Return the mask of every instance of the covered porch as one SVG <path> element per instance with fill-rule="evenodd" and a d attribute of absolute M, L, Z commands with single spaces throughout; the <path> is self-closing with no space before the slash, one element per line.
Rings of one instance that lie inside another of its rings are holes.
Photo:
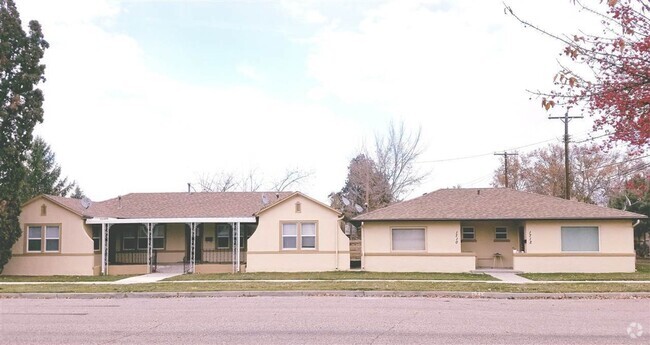
<path fill-rule="evenodd" d="M 526 249 L 525 236 L 525 222 L 517 220 L 492 220 L 488 221 L 461 221 L 461 252 L 466 253 L 473 253 L 476 258 L 476 269 L 511 269 L 514 267 L 513 260 L 515 253 L 524 253 Z"/>
<path fill-rule="evenodd" d="M 96 218 L 87 219 L 86 223 L 92 225 L 97 261 L 97 273 L 104 275 L 131 274 L 143 274 L 156 272 L 158 266 L 172 266 L 181 267 L 184 273 L 240 272 L 245 268 L 248 237 L 255 231 L 257 225 L 255 217 L 242 217 L 240 218 L 180 218 L 176 219 L 164 218 L 138 219 Z"/>

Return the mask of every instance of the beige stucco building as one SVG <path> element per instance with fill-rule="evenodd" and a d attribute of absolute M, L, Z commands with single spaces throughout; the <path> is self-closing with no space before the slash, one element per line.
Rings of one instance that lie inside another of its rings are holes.
<path fill-rule="evenodd" d="M 563 199 L 500 188 L 480 189 L 444 189 L 404 202 L 358 216 L 355 221 L 362 223 L 362 269 L 373 271 L 466 272 L 483 268 L 503 268 L 526 272 L 633 272 L 635 268 L 635 255 L 633 247 L 633 226 L 643 215 Z"/>
<path fill-rule="evenodd" d="M 100 202 L 44 195 L 35 198 L 24 204 L 20 217 L 23 233 L 12 249 L 12 257 L 3 270 L 2 275 L 57 275 L 142 274 L 151 272 L 162 266 L 178 266 L 186 272 L 205 273 L 255 271 L 321 271 L 349 269 L 349 241 L 340 228 L 339 212 L 298 192 L 226 192 L 222 193 L 135 193 Z"/>

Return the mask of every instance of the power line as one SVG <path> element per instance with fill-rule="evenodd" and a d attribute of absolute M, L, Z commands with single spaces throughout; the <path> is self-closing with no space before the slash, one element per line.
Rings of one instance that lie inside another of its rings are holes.
<path fill-rule="evenodd" d="M 494 153 L 494 155 L 504 156 L 504 168 L 505 184 L 505 188 L 508 188 L 508 156 L 517 155 L 519 154 L 517 153 L 509 153 L 506 151 L 505 151 L 501 153 Z"/>
<path fill-rule="evenodd" d="M 570 176 L 569 165 L 569 145 L 570 139 L 568 126 L 571 119 L 582 118 L 584 116 L 568 116 L 568 109 L 564 116 L 559 117 L 557 116 L 550 116 L 549 119 L 560 119 L 564 124 L 565 129 L 564 133 L 565 159 L 565 199 L 570 200 L 570 190 L 571 188 L 569 174 Z"/>
<path fill-rule="evenodd" d="M 479 154 L 475 155 L 456 157 L 443 159 L 433 160 L 419 161 L 416 163 L 436 163 L 453 161 L 470 159 L 494 155 L 494 151 L 489 153 Z M 507 149 L 506 151 L 512 151 L 533 146 L 552 141 L 558 140 L 558 138 L 553 138 L 542 141 L 521 146 Z"/>

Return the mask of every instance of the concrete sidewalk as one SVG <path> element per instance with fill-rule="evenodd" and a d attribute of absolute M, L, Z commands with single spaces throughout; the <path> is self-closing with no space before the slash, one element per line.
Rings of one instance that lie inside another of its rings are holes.
<path fill-rule="evenodd" d="M 154 283 L 162 280 L 168 278 L 176 276 L 183 274 L 178 272 L 174 272 L 172 273 L 154 273 L 143 275 L 130 277 L 112 282 L 114 284 L 131 284 L 150 283 Z"/>
<path fill-rule="evenodd" d="M 503 282 L 507 283 L 520 284 L 529 283 L 533 283 L 536 282 L 526 278 L 520 276 L 515 273 L 509 272 L 491 272 L 487 271 L 485 273 Z"/>

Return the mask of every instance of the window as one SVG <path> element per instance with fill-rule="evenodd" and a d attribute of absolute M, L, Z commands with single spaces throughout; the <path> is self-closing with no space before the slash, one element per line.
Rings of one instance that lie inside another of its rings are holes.
<path fill-rule="evenodd" d="M 93 245 L 94 251 L 100 251 L 101 249 L 101 237 L 102 231 L 101 226 L 95 225 L 93 225 L 92 229 L 92 233 Z"/>
<path fill-rule="evenodd" d="M 40 252 L 42 249 L 42 226 L 28 226 L 28 244 L 27 251 L 32 252 Z"/>
<path fill-rule="evenodd" d="M 475 229 L 472 227 L 463 227 L 462 230 L 462 240 L 475 240 Z"/>
<path fill-rule="evenodd" d="M 136 227 L 124 230 L 122 238 L 123 243 L 122 248 L 124 250 L 147 250 L 148 246 L 148 232 L 145 225 L 139 225 Z M 164 224 L 156 224 L 152 231 L 152 249 L 163 250 L 165 245 L 165 228 Z"/>
<path fill-rule="evenodd" d="M 60 249 L 60 227 L 57 225 L 49 225 L 45 226 L 41 225 L 34 225 L 32 226 L 28 226 L 27 243 L 27 252 L 58 252 Z"/>
<path fill-rule="evenodd" d="M 59 226 L 46 226 L 45 241 L 45 252 L 59 252 L 60 238 Z"/>
<path fill-rule="evenodd" d="M 152 237 L 153 237 L 153 249 L 161 250 L 165 248 L 165 229 L 164 225 L 160 224 L 154 226 Z"/>
<path fill-rule="evenodd" d="M 316 249 L 317 237 L 317 224 L 314 222 L 299 222 L 295 223 L 282 223 L 282 249 L 299 249 L 312 250 Z"/>
<path fill-rule="evenodd" d="M 316 223 L 301 223 L 301 249 L 316 249 Z"/>
<path fill-rule="evenodd" d="M 138 238 L 137 241 L 137 245 L 139 250 L 146 250 L 148 246 L 147 243 L 148 239 L 147 238 L 147 230 L 145 226 L 143 225 L 139 225 L 138 228 L 137 234 Z"/>
<path fill-rule="evenodd" d="M 217 239 L 216 243 L 217 249 L 225 249 L 230 248 L 230 236 L 231 230 L 232 228 L 230 224 L 217 224 L 216 229 L 217 235 Z"/>
<path fill-rule="evenodd" d="M 406 250 L 410 251 L 425 250 L 425 229 L 421 228 L 419 229 L 392 229 L 392 250 Z"/>
<path fill-rule="evenodd" d="M 500 240 L 506 240 L 508 239 L 507 232 L 507 228 L 505 227 L 496 227 L 495 230 L 495 239 Z"/>
<path fill-rule="evenodd" d="M 125 250 L 135 250 L 136 248 L 136 229 L 132 228 L 128 228 L 130 229 L 126 229 L 123 233 L 122 244 L 122 249 Z"/>
<path fill-rule="evenodd" d="M 297 249 L 297 223 L 286 223 L 282 225 L 282 249 Z"/>
<path fill-rule="evenodd" d="M 590 227 L 561 227 L 561 243 L 562 251 L 599 251 L 599 232 L 597 227 Z"/>

